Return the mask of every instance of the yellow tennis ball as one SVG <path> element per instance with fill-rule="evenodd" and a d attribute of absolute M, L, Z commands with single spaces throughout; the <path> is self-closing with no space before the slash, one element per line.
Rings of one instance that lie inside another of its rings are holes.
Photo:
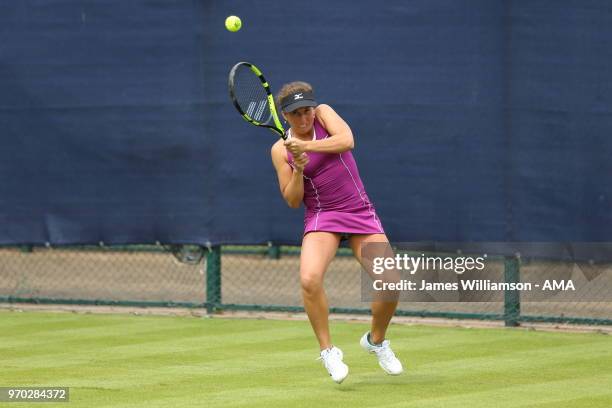
<path fill-rule="evenodd" d="M 236 32 L 236 31 L 240 30 L 242 24 L 240 18 L 232 15 L 233 16 L 228 16 L 225 21 L 225 25 L 226 29 L 232 32 Z"/>

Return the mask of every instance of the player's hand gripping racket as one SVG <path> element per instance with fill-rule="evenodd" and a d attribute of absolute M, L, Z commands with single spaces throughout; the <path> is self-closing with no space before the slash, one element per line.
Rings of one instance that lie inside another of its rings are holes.
<path fill-rule="evenodd" d="M 282 138 L 286 140 L 287 136 L 278 116 L 270 86 L 258 68 L 249 62 L 238 62 L 231 70 L 229 76 L 229 89 L 230 97 L 234 105 L 243 118 L 253 125 L 268 128 Z"/>

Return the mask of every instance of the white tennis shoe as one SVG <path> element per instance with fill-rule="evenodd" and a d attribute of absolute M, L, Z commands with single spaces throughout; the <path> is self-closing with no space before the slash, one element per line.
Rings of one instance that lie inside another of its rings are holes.
<path fill-rule="evenodd" d="M 390 347 L 390 343 L 388 340 L 384 340 L 382 344 L 377 346 L 371 344 L 368 340 L 369 331 L 362 336 L 359 344 L 369 353 L 376 354 L 380 366 L 388 375 L 400 375 L 403 371 L 403 366 Z"/>
<path fill-rule="evenodd" d="M 341 350 L 334 346 L 332 347 L 321 351 L 319 359 L 322 360 L 323 364 L 327 370 L 333 381 L 340 384 L 348 375 L 349 370 L 347 365 L 343 361 L 343 354 Z"/>

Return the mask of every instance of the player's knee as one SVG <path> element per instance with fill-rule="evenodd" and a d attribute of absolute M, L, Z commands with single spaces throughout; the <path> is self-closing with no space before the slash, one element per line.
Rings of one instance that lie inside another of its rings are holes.
<path fill-rule="evenodd" d="M 322 278 L 312 275 L 302 275 L 300 281 L 302 290 L 305 295 L 311 295 L 316 293 L 322 289 Z"/>

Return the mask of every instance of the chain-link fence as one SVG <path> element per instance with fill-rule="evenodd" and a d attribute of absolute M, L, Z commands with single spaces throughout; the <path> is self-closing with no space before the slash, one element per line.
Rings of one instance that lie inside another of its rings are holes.
<path fill-rule="evenodd" d="M 299 271 L 300 255 L 299 248 L 279 246 L 229 246 L 207 248 L 196 246 L 133 245 L 129 246 L 19 247 L 0 247 L 0 302 L 17 302 L 158 306 L 204 307 L 210 310 L 257 310 L 302 311 Z M 544 300 L 522 301 L 519 292 L 509 290 L 500 292 L 486 291 L 464 293 L 462 298 L 446 298 L 425 302 L 400 302 L 397 314 L 411 316 L 504 320 L 509 326 L 525 321 L 561 322 L 588 324 L 612 324 L 612 265 L 608 264 L 522 260 L 500 257 L 488 259 L 486 274 L 490 280 L 524 282 L 536 280 L 538 276 L 550 274 L 575 281 L 580 288 L 569 300 L 558 290 Z M 348 248 L 340 248 L 325 276 L 325 289 L 333 312 L 369 313 L 369 305 L 362 293 L 362 269 Z"/>

